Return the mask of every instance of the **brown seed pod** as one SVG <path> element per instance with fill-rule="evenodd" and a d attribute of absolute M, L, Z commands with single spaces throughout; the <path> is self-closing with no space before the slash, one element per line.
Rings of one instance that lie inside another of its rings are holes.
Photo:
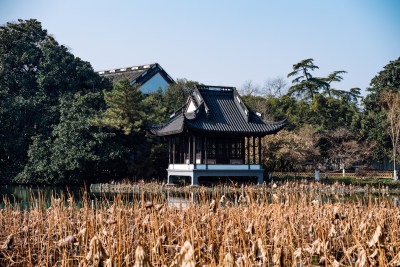
<path fill-rule="evenodd" d="M 134 267 L 150 267 L 151 265 L 145 252 L 142 246 L 139 245 L 136 249 L 135 254 L 135 262 Z"/>
<path fill-rule="evenodd" d="M 7 238 L 3 245 L 1 247 L 2 250 L 6 250 L 10 248 L 13 244 L 14 239 L 14 235 L 12 234 L 10 234 Z"/>
<path fill-rule="evenodd" d="M 102 261 L 106 260 L 109 256 L 107 251 L 105 250 L 101 241 L 97 236 L 94 236 L 91 240 L 89 245 L 90 249 L 86 257 L 87 262 L 88 261 L 92 261 L 93 263 L 93 265 L 98 266 Z"/>

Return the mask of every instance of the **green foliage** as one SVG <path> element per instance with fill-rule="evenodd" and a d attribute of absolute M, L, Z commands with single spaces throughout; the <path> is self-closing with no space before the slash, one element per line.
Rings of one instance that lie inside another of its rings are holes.
<path fill-rule="evenodd" d="M 294 130 L 301 127 L 306 124 L 311 125 L 319 132 L 322 132 L 335 129 L 341 126 L 356 127 L 359 120 L 359 110 L 356 103 L 347 101 L 348 99 L 343 95 L 341 99 L 337 99 L 331 96 L 326 97 L 320 94 L 316 94 L 311 102 L 304 100 L 297 100 L 293 97 L 286 95 L 279 98 L 271 96 L 263 97 L 247 95 L 243 97 L 243 99 L 247 105 L 254 109 L 263 113 L 265 120 L 272 121 L 281 120 L 288 117 L 288 124 L 286 129 L 290 130 Z"/>
<path fill-rule="evenodd" d="M 160 123 L 168 121 L 169 115 L 180 109 L 186 102 L 193 86 L 198 82 L 181 79 L 169 86 L 163 94 L 161 90 L 144 96 L 138 87 L 131 85 L 126 79 L 112 86 L 108 79 L 104 79 L 94 72 L 90 64 L 71 54 L 66 47 L 58 44 L 36 20 L 20 20 L 16 23 L 8 23 L 0 28 L 0 175 L 3 183 L 13 182 L 54 184 L 59 183 L 79 183 L 83 181 L 97 181 L 103 178 L 164 177 L 167 161 L 167 146 L 166 141 L 147 132 L 147 123 Z M 262 113 L 265 120 L 274 121 L 288 118 L 288 125 L 285 131 L 271 139 L 264 152 L 267 166 L 272 169 L 292 170 L 311 160 L 315 166 L 318 161 L 314 156 L 332 157 L 338 152 L 328 153 L 337 145 L 354 148 L 354 141 L 375 144 L 374 157 L 380 159 L 388 155 L 391 146 L 385 123 L 387 117 L 379 104 L 382 91 L 399 92 L 400 88 L 400 58 L 391 62 L 372 79 L 369 94 L 364 101 L 364 109 L 359 111 L 360 88 L 353 88 L 348 91 L 332 88 L 333 84 L 341 81 L 346 71 L 334 71 L 326 77 L 313 77 L 312 72 L 318 68 L 310 58 L 293 65 L 293 71 L 287 75 L 293 78 L 293 84 L 286 95 L 255 96 L 248 94 L 242 97 L 248 106 Z M 351 139 L 331 138 L 338 128 L 345 128 L 351 131 Z"/>
<path fill-rule="evenodd" d="M 289 73 L 288 77 L 294 77 L 293 85 L 289 90 L 288 94 L 278 97 L 271 95 L 264 97 L 249 95 L 242 96 L 245 103 L 252 108 L 263 113 L 263 119 L 271 121 L 281 120 L 287 118 L 288 124 L 285 128 L 288 132 L 284 131 L 275 136 L 266 138 L 265 163 L 267 168 L 285 170 L 299 169 L 303 168 L 301 162 L 311 161 L 313 166 L 325 160 L 334 160 L 334 155 L 329 153 L 332 146 L 341 145 L 340 141 L 327 138 L 339 128 L 344 127 L 351 131 L 353 139 L 345 145 L 352 144 L 359 138 L 359 134 L 352 134 L 359 132 L 361 121 L 361 113 L 357 103 L 360 93 L 360 88 L 353 88 L 347 91 L 331 88 L 332 82 L 340 82 L 345 71 L 335 71 L 325 78 L 312 77 L 311 72 L 319 67 L 313 64 L 313 59 L 307 59 L 293 65 L 293 72 Z M 326 139 L 336 143 L 327 145 Z M 318 160 L 313 156 L 320 155 Z M 310 134 L 313 130 L 316 134 Z M 301 157 L 306 154 L 306 158 Z"/>
<path fill-rule="evenodd" d="M 167 114 L 171 114 L 178 110 L 180 108 L 185 104 L 194 85 L 198 85 L 199 83 L 197 82 L 184 79 L 177 79 L 175 84 L 171 84 L 166 90 L 163 96 L 163 104 L 166 108 L 166 110 Z"/>
<path fill-rule="evenodd" d="M 320 79 L 316 78 L 312 76 L 311 71 L 320 68 L 314 64 L 312 58 L 302 60 L 302 61 L 298 63 L 293 65 L 293 71 L 286 76 L 289 77 L 296 77 L 291 81 L 294 85 L 289 89 L 288 93 L 290 96 L 293 95 L 307 99 L 312 100 L 315 94 L 319 92 L 320 88 L 326 84 Z"/>
<path fill-rule="evenodd" d="M 395 92 L 400 92 L 400 58 L 390 62 L 371 80 L 370 87 L 366 89 L 369 93 L 364 100 L 364 111 L 361 118 L 360 132 L 364 138 L 370 142 L 375 141 L 376 145 L 373 152 L 375 159 L 382 160 L 391 153 L 391 144 L 390 137 L 387 130 L 386 120 L 386 114 L 381 104 L 380 106 L 382 93 L 385 91 L 394 93 Z"/>
<path fill-rule="evenodd" d="M 107 126 L 123 131 L 124 133 L 128 135 L 132 132 L 140 132 L 144 130 L 145 122 L 145 114 L 142 101 L 144 97 L 140 89 L 135 85 L 131 85 L 127 78 L 114 85 L 114 89 L 109 92 L 104 92 L 104 98 L 108 108 L 104 113 L 99 121 L 100 125 Z"/>
<path fill-rule="evenodd" d="M 164 141 L 150 134 L 147 130 L 147 122 L 160 123 L 166 121 L 171 113 L 186 102 L 191 86 L 196 83 L 182 79 L 168 88 L 164 96 L 160 90 L 145 97 L 138 88 L 126 81 L 116 84 L 112 91 L 110 80 L 102 78 L 94 72 L 90 64 L 72 55 L 65 46 L 59 45 L 36 20 L 20 20 L 16 23 L 8 23 L 0 28 L 0 99 L 2 104 L 0 110 L 0 174 L 2 182 L 45 183 L 50 184 L 99 180 L 106 175 L 107 179 L 126 177 L 156 177 L 164 174 L 166 161 L 166 146 Z"/>
<path fill-rule="evenodd" d="M 349 92 L 347 91 L 331 88 L 332 82 L 339 82 L 343 79 L 342 74 L 348 73 L 345 71 L 334 71 L 326 77 L 316 77 L 312 76 L 311 72 L 320 68 L 313 63 L 314 59 L 310 58 L 293 65 L 293 71 L 286 76 L 289 77 L 296 77 L 292 80 L 293 86 L 292 85 L 289 90 L 287 95 L 291 96 L 295 96 L 305 100 L 312 101 L 316 95 L 320 93 L 326 96 L 331 97 L 331 96 L 339 99 L 344 97 L 348 99 L 348 101 L 355 102 L 360 98 L 360 88 L 352 88 Z"/>
<path fill-rule="evenodd" d="M 309 123 L 316 126 L 316 129 L 321 132 L 327 130 L 334 130 L 340 127 L 344 126 L 349 127 L 353 124 L 355 119 L 359 113 L 356 103 L 351 103 L 347 102 L 344 96 L 339 100 L 331 96 L 325 97 L 320 94 L 316 94 L 314 98 L 310 104 L 310 111 Z"/>
<path fill-rule="evenodd" d="M 383 160 L 386 157 L 391 154 L 391 140 L 386 128 L 386 114 L 383 112 L 365 111 L 361 116 L 360 131 L 360 135 L 367 140 L 368 143 L 377 142 L 373 150 L 373 157 L 379 161 Z"/>
<path fill-rule="evenodd" d="M 144 96 L 139 88 L 135 85 L 130 85 L 129 80 L 123 80 L 114 85 L 114 89 L 109 92 L 105 92 L 105 100 L 107 108 L 95 121 L 96 125 L 112 128 L 124 134 L 118 138 L 124 140 L 124 144 L 129 150 L 129 160 L 126 166 L 128 177 L 152 178 L 166 175 L 165 172 L 167 162 L 166 158 L 167 154 L 167 147 L 164 141 L 148 132 L 147 127 L 148 123 L 161 123 L 166 121 L 169 117 L 165 103 L 166 101 L 161 89 L 146 96 Z M 171 90 L 176 90 L 177 87 L 167 88 L 168 93 L 167 97 L 171 98 Z"/>
<path fill-rule="evenodd" d="M 146 119 L 151 122 L 154 123 L 160 123 L 164 122 L 169 118 L 169 114 L 167 112 L 167 108 L 168 108 L 164 100 L 165 98 L 165 94 L 164 96 L 161 88 L 158 90 L 148 95 L 143 101 L 143 107 L 146 115 Z M 168 88 L 167 91 L 169 90 Z"/>
<path fill-rule="evenodd" d="M 48 149 L 53 139 L 54 129 L 59 124 L 62 110 L 60 100 L 69 95 L 79 92 L 83 95 L 92 92 L 97 92 L 110 87 L 109 81 L 105 81 L 94 72 L 90 64 L 74 57 L 66 47 L 60 45 L 42 29 L 40 22 L 33 20 L 19 20 L 18 23 L 8 23 L 0 28 L 0 98 L 2 105 L 0 112 L 0 174 L 3 182 L 13 182 L 16 175 L 25 170 L 32 160 L 34 150 L 44 167 L 50 168 L 50 159 L 53 152 Z M 60 181 L 50 175 L 39 178 L 45 181 Z M 34 182 L 39 180 L 25 176 L 23 182 Z M 45 173 L 51 173 L 49 168 Z"/>
<path fill-rule="evenodd" d="M 380 110 L 380 106 L 378 105 L 380 98 L 380 96 L 383 91 L 392 92 L 400 92 L 400 56 L 398 59 L 389 62 L 371 81 L 370 86 L 367 90 L 370 94 L 366 98 L 364 102 L 365 106 L 367 110 L 376 110 L 374 111 Z"/>
<path fill-rule="evenodd" d="M 74 95 L 66 95 L 60 98 L 60 116 L 58 125 L 53 125 L 51 135 L 47 136 L 39 135 L 33 137 L 33 142 L 28 151 L 29 162 L 25 167 L 23 172 L 18 175 L 17 182 L 42 183 L 79 183 L 83 178 L 88 181 L 95 181 L 97 175 L 107 168 L 113 160 L 121 158 L 124 152 L 124 148 L 113 140 L 116 134 L 98 127 L 91 122 L 92 118 L 98 113 L 100 107 L 104 107 L 103 95 L 99 92 L 82 95 L 78 93 Z"/>
<path fill-rule="evenodd" d="M 344 79 L 343 78 L 341 75 L 347 73 L 346 71 L 333 71 L 328 77 L 324 78 L 320 78 L 320 79 L 323 83 L 322 84 L 324 88 L 324 90 L 323 94 L 325 95 L 332 96 L 332 95 L 336 96 L 340 96 L 342 91 L 331 88 L 330 87 L 331 83 L 334 82 L 339 82 Z"/>

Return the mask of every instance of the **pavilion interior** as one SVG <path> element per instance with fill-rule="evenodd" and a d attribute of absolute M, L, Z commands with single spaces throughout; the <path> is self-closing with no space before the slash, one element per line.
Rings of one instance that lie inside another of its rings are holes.
<path fill-rule="evenodd" d="M 226 165 L 251 164 L 261 164 L 261 137 L 251 136 L 234 136 L 224 135 L 206 136 L 198 135 L 198 136 L 189 134 L 185 135 L 177 135 L 169 136 L 169 164 L 222 164 Z"/>

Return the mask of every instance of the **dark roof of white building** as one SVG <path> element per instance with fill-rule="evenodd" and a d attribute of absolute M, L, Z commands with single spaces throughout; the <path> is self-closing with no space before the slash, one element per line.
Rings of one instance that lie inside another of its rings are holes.
<path fill-rule="evenodd" d="M 161 74 L 168 83 L 173 83 L 174 81 L 165 71 L 158 63 L 154 63 L 145 65 L 138 66 L 134 66 L 122 68 L 112 69 L 108 70 L 96 71 L 99 75 L 103 77 L 110 78 L 114 84 L 124 79 L 128 79 L 131 84 L 136 84 L 134 83 L 142 84 L 145 82 L 158 72 Z"/>

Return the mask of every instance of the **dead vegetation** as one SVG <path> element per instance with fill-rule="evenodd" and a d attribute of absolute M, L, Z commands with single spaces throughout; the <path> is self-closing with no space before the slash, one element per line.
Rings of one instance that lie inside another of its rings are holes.
<path fill-rule="evenodd" d="M 129 202 L 119 196 L 111 200 L 105 200 L 93 203 L 83 197 L 83 201 L 77 203 L 71 195 L 67 201 L 64 197 L 52 198 L 50 207 L 40 197 L 33 200 L 31 206 L 24 210 L 7 202 L 0 212 L 0 266 L 7 266 L 212 266 L 308 266 L 312 265 L 333 266 L 400 266 L 400 211 L 392 199 L 368 197 L 362 200 L 357 198 L 346 201 L 324 201 L 324 196 L 314 191 L 294 192 L 302 185 L 294 183 L 276 187 L 272 193 L 263 193 L 260 189 L 250 187 L 237 190 L 238 194 L 226 196 L 217 193 L 212 195 L 199 192 L 194 202 L 187 194 L 185 205 L 171 206 L 161 194 L 146 198 L 142 195 Z"/>

